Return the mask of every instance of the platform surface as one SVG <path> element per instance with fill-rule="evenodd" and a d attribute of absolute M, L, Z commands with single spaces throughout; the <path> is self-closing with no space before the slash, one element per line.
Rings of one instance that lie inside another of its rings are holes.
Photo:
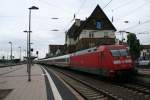
<path fill-rule="evenodd" d="M 2 99 L 7 100 L 47 100 L 47 96 L 45 84 L 45 80 L 43 74 L 43 73 L 40 67 L 36 65 L 32 66 L 31 81 L 32 82 L 28 82 L 28 76 L 26 68 L 26 65 L 18 65 L 16 66 L 10 67 L 0 68 L 0 89 L 1 91 L 6 90 L 11 90 L 11 92 Z"/>
<path fill-rule="evenodd" d="M 138 73 L 142 75 L 145 75 L 150 76 L 150 69 L 138 69 Z"/>

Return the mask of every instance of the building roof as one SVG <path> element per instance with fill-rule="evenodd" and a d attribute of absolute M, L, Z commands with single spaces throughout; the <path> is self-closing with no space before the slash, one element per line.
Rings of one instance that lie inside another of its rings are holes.
<path fill-rule="evenodd" d="M 150 45 L 140 45 L 141 47 L 141 49 L 150 49 Z"/>
<path fill-rule="evenodd" d="M 80 34 L 83 29 L 92 30 L 112 30 L 116 31 L 116 28 L 114 26 L 103 11 L 100 7 L 98 4 L 92 13 L 85 21 L 81 20 L 80 22 L 80 26 L 76 26 L 75 23 L 74 23 L 68 31 L 67 34 L 69 37 L 74 38 L 76 39 Z M 97 20 L 102 22 L 103 26 L 101 29 L 96 29 L 96 22 Z"/>
<path fill-rule="evenodd" d="M 49 53 L 51 53 L 55 54 L 58 49 L 60 49 L 62 53 L 63 51 L 64 53 L 65 47 L 65 45 L 49 45 Z"/>
<path fill-rule="evenodd" d="M 74 33 L 78 32 L 79 27 L 75 25 L 75 22 L 68 31 L 67 34 L 68 35 L 70 36 L 68 37 L 75 37 L 73 36 L 77 34 Z M 80 26 L 86 21 L 81 20 L 80 22 Z"/>

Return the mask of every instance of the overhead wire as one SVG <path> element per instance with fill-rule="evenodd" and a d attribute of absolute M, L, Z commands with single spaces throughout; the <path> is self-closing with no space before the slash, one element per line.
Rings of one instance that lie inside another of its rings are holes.
<path fill-rule="evenodd" d="M 119 20 L 124 18 L 128 16 L 137 12 L 139 8 L 141 9 L 146 6 L 143 5 L 149 5 L 150 3 L 150 2 L 148 3 L 145 2 L 145 3 L 139 6 L 132 10 L 129 10 L 128 14 L 125 15 L 121 18 L 117 20 Z"/>
<path fill-rule="evenodd" d="M 49 6 L 54 6 L 52 7 L 58 8 L 62 10 L 64 10 L 65 13 L 68 12 L 66 13 L 71 14 L 73 13 L 69 10 L 59 6 L 49 2 L 50 1 L 44 0 L 39 0 L 40 2 L 45 4 Z M 68 23 L 67 26 L 69 26 Z M 71 17 L 70 16 L 70 18 L 71 18 Z M 70 21 L 69 22 L 70 24 Z"/>
<path fill-rule="evenodd" d="M 87 0 L 85 0 L 81 4 L 80 6 L 76 13 L 75 13 L 75 15 L 78 15 L 80 12 L 81 11 Z M 130 12 L 132 14 L 131 12 L 134 12 L 134 13 L 139 10 L 137 10 L 138 8 L 145 7 L 143 6 L 144 5 L 148 3 L 145 3 L 141 5 L 142 5 L 131 11 Z M 46 0 L 38 0 L 46 3 L 46 4 L 51 5 L 56 7 L 57 6 L 51 3 L 50 3 L 47 1 Z M 105 9 L 114 0 L 111 0 L 102 8 Z M 125 29 L 131 29 L 131 28 L 139 27 L 139 24 L 136 24 L 137 25 L 132 26 Z M 130 3 L 131 1 L 126 2 L 124 5 L 126 6 L 127 4 Z M 116 9 L 120 8 L 121 6 L 123 6 L 123 5 L 121 5 L 119 7 L 114 8 L 113 10 Z M 68 22 L 69 24 L 67 24 L 67 26 L 71 26 L 69 25 L 71 23 L 70 21 Z M 66 11 L 66 9 L 59 7 L 60 8 Z M 140 25 L 145 23 L 147 23 L 145 22 L 140 24 Z M 129 15 L 129 12 L 128 15 L 126 15 L 127 16 Z M 121 18 L 119 20 L 123 18 Z M 68 10 L 67 11 L 68 12 Z M 58 7 L 58 6 L 57 7 Z M 137 26 L 138 25 L 138 26 Z"/>
<path fill-rule="evenodd" d="M 140 20 L 138 24 L 135 24 L 136 25 L 130 26 L 130 27 L 124 29 L 124 30 L 134 29 L 134 28 L 140 27 L 142 25 L 147 23 L 150 23 L 150 20 L 144 21 L 142 24 Z M 131 14 L 135 13 L 136 11 L 139 11 L 139 10 L 136 10 L 140 8 L 140 9 L 142 8 L 145 7 L 144 5 L 147 5 L 150 4 L 150 2 L 147 3 L 145 2 L 144 4 L 140 5 L 140 6 L 136 7 L 136 9 L 133 10 L 130 10 L 130 13 L 128 13 L 128 15 L 125 16 L 129 16 Z M 115 20 L 115 22 L 118 21 L 123 18 L 119 18 L 119 19 Z M 124 17 L 123 17 L 124 18 Z"/>
<path fill-rule="evenodd" d="M 114 0 L 110 0 L 103 8 L 104 9 Z"/>
<path fill-rule="evenodd" d="M 140 26 L 141 25 L 148 23 L 150 23 L 150 20 L 146 20 L 148 21 L 144 21 L 144 22 L 139 24 L 139 23 L 129 27 L 125 29 L 123 30 L 126 30 L 133 29 Z"/>
<path fill-rule="evenodd" d="M 85 4 L 87 0 L 84 0 L 81 4 L 77 12 L 76 12 L 74 17 L 76 17 L 76 15 L 78 15 L 80 11 L 81 11 Z M 104 9 L 114 0 L 110 0 L 103 8 Z M 73 21 L 75 18 L 72 20 Z M 70 22 L 69 21 L 69 23 L 70 23 Z"/>
<path fill-rule="evenodd" d="M 74 21 L 76 17 L 80 12 L 84 6 L 87 0 L 84 0 L 81 4 L 76 13 L 75 12 L 73 18 L 70 23 L 70 20 L 67 24 L 67 26 L 70 26 L 71 22 L 73 22 Z"/>
<path fill-rule="evenodd" d="M 123 7 L 128 6 L 129 3 L 134 2 L 131 0 L 127 1 L 126 3 L 122 4 L 117 7 L 113 8 L 113 10 L 118 10 Z"/>
<path fill-rule="evenodd" d="M 150 34 L 150 29 L 147 30 L 142 32 L 139 33 Z"/>

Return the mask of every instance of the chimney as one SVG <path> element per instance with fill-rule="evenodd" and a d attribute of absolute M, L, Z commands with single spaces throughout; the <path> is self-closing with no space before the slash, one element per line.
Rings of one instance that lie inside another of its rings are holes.
<path fill-rule="evenodd" d="M 75 25 L 79 27 L 80 25 L 80 19 L 75 19 Z"/>

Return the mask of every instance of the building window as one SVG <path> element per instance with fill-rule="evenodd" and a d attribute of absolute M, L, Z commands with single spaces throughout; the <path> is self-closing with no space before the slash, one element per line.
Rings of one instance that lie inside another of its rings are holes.
<path fill-rule="evenodd" d="M 96 27 L 97 29 L 101 29 L 102 27 L 102 22 L 100 21 L 96 21 Z"/>
<path fill-rule="evenodd" d="M 94 32 L 92 35 L 92 38 L 94 38 Z"/>
<path fill-rule="evenodd" d="M 108 32 L 104 32 L 104 37 L 108 37 Z"/>
<path fill-rule="evenodd" d="M 89 38 L 94 38 L 94 33 L 92 32 L 89 33 Z"/>

